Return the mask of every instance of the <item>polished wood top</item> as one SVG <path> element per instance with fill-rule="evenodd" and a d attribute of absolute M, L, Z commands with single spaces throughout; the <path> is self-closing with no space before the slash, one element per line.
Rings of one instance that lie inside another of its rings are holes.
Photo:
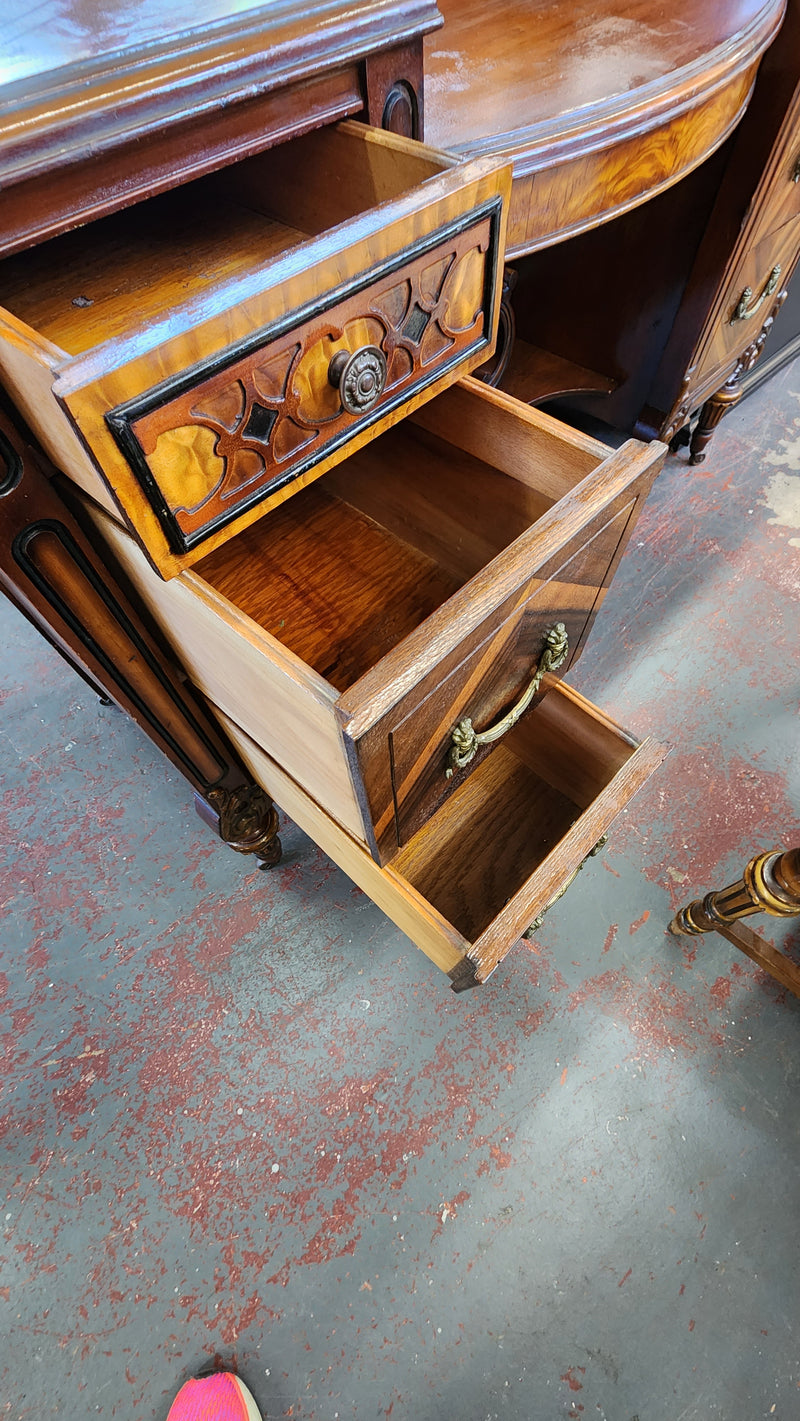
<path fill-rule="evenodd" d="M 705 160 L 728 137 L 746 109 L 760 57 L 780 27 L 786 0 L 440 0 L 445 27 L 425 40 L 426 141 L 460 154 L 501 154 L 513 163 L 514 180 L 508 229 L 508 253 L 513 259 L 596 226 L 660 193 Z"/>
<path fill-rule="evenodd" d="M 362 0 L 271 0 L 141 0 L 134 10 L 115 0 L 6 0 L 0 12 L 0 179 L 7 196 L 0 220 L 0 248 L 9 251 L 265 146 L 291 133 L 361 111 L 364 101 L 360 61 L 425 34 L 425 140 L 433 146 L 464 154 L 502 154 L 512 160 L 515 178 L 508 232 L 509 254 L 521 255 L 606 221 L 668 187 L 714 152 L 738 123 L 748 102 L 760 57 L 780 26 L 786 0 L 439 0 Z"/>
<path fill-rule="evenodd" d="M 461 152 L 499 151 L 514 156 L 515 176 L 585 150 L 588 146 L 660 126 L 668 118 L 698 105 L 753 64 L 778 30 L 786 0 L 438 0 L 446 25 L 425 42 L 426 141 L 433 146 Z"/>

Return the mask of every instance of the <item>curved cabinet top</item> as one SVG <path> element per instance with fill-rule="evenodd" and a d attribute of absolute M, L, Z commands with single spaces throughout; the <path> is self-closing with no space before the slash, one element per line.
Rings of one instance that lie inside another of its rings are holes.
<path fill-rule="evenodd" d="M 746 105 L 760 57 L 780 27 L 786 0 L 632 0 L 439 0 L 446 25 L 425 44 L 426 142 L 464 154 L 499 153 L 513 160 L 516 192 L 510 237 L 511 251 L 530 250 L 604 221 L 669 185 L 714 151 L 734 127 Z M 580 188 L 585 200 L 583 213 L 574 191 Z"/>

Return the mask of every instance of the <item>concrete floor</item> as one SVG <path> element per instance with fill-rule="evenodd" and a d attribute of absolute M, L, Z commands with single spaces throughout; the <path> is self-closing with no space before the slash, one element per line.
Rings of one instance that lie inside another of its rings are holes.
<path fill-rule="evenodd" d="M 268 875 L 221 847 L 195 817 L 184 784 L 131 723 L 99 703 L 8 606 L 2 607 L 1 984 L 5 1070 L 0 1107 L 3 1177 L 0 1415 L 16 1419 L 164 1418 L 176 1386 L 211 1357 L 236 1361 L 268 1417 L 413 1421 L 696 1421 L 800 1418 L 797 1306 L 800 1005 L 719 938 L 683 945 L 664 935 L 672 911 L 696 891 L 733 878 L 752 851 L 797 841 L 797 630 L 800 460 L 800 366 L 761 388 L 722 426 L 702 469 L 671 458 L 646 510 L 573 682 L 631 728 L 669 740 L 675 751 L 529 946 L 519 945 L 483 991 L 456 998 L 442 977 L 296 828 L 284 824 L 285 861 Z M 800 945 L 798 928 L 777 928 L 771 939 Z"/>

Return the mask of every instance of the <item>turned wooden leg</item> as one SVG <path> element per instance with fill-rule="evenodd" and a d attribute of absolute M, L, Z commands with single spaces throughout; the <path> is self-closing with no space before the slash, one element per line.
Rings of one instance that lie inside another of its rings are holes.
<path fill-rule="evenodd" d="M 742 877 L 729 886 L 686 905 L 671 921 L 669 929 L 672 934 L 693 936 L 714 932 L 721 934 L 795 993 L 800 996 L 800 968 L 740 921 L 761 911 L 778 918 L 800 916 L 800 847 L 786 852 L 770 851 L 756 855 L 745 868 Z"/>
<path fill-rule="evenodd" d="M 707 447 L 716 429 L 723 417 L 742 397 L 738 370 L 735 376 L 702 406 L 697 423 L 691 435 L 689 465 L 699 465 L 705 460 Z"/>
<path fill-rule="evenodd" d="M 270 866 L 280 859 L 277 816 L 269 798 L 252 782 L 205 705 L 191 690 L 150 633 L 120 582 L 108 549 L 97 547 L 70 508 L 68 487 L 59 488 L 46 457 L 10 409 L 0 405 L 0 588 L 97 694 L 115 702 L 132 717 L 184 775 L 210 809 L 203 816 L 237 852 L 251 852 Z"/>
<path fill-rule="evenodd" d="M 741 355 L 733 372 L 724 386 L 702 406 L 697 424 L 691 437 L 689 463 L 695 466 L 705 460 L 705 451 L 715 430 L 723 417 L 740 399 L 743 393 L 741 385 L 742 378 L 754 368 L 762 353 L 776 316 L 786 298 L 787 292 L 785 287 L 775 298 L 768 316 L 756 337 Z M 761 300 L 748 312 L 746 301 L 742 312 L 738 310 L 730 320 L 748 320 L 761 304 Z"/>

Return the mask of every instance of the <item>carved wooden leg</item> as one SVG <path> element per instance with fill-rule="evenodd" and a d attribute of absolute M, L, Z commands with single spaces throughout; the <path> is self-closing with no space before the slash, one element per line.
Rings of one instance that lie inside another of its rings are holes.
<path fill-rule="evenodd" d="M 276 835 L 277 817 L 269 799 L 253 785 L 202 701 L 191 692 L 148 631 L 120 583 L 108 550 L 99 551 L 84 531 L 52 476 L 45 456 L 5 406 L 0 406 L 0 588 L 98 694 L 110 698 L 133 718 L 185 776 L 204 801 L 215 806 L 204 817 L 238 852 L 250 852 L 276 863 L 281 849 Z"/>
<path fill-rule="evenodd" d="M 727 887 L 688 904 L 670 921 L 669 930 L 675 935 L 697 935 L 713 932 L 721 934 L 796 994 L 800 996 L 800 968 L 739 920 L 761 912 L 780 918 L 800 916 L 800 847 L 783 853 L 777 850 L 756 855 L 747 865 L 741 878 Z"/>
<path fill-rule="evenodd" d="M 259 869 L 270 869 L 280 862 L 282 851 L 281 841 L 278 836 L 278 815 L 270 798 L 260 786 L 246 784 L 235 788 L 218 787 L 210 789 L 206 796 L 195 795 L 196 809 L 203 821 L 209 824 L 234 851 L 244 854 L 253 854 L 259 861 Z"/>
<path fill-rule="evenodd" d="M 706 448 L 714 432 L 724 415 L 738 402 L 742 395 L 741 378 L 751 371 L 759 359 L 776 317 L 787 295 L 785 288 L 776 297 L 769 314 L 756 338 L 743 352 L 732 374 L 724 386 L 702 406 L 697 424 L 691 438 L 689 463 L 694 466 L 704 461 Z M 745 304 L 744 313 L 735 315 L 734 319 L 745 320 L 750 318 Z"/>
<path fill-rule="evenodd" d="M 739 372 L 738 367 L 735 376 L 702 406 L 697 423 L 691 436 L 689 465 L 699 465 L 705 460 L 707 447 L 716 429 L 724 415 L 741 399 L 742 391 L 739 381 Z"/>

